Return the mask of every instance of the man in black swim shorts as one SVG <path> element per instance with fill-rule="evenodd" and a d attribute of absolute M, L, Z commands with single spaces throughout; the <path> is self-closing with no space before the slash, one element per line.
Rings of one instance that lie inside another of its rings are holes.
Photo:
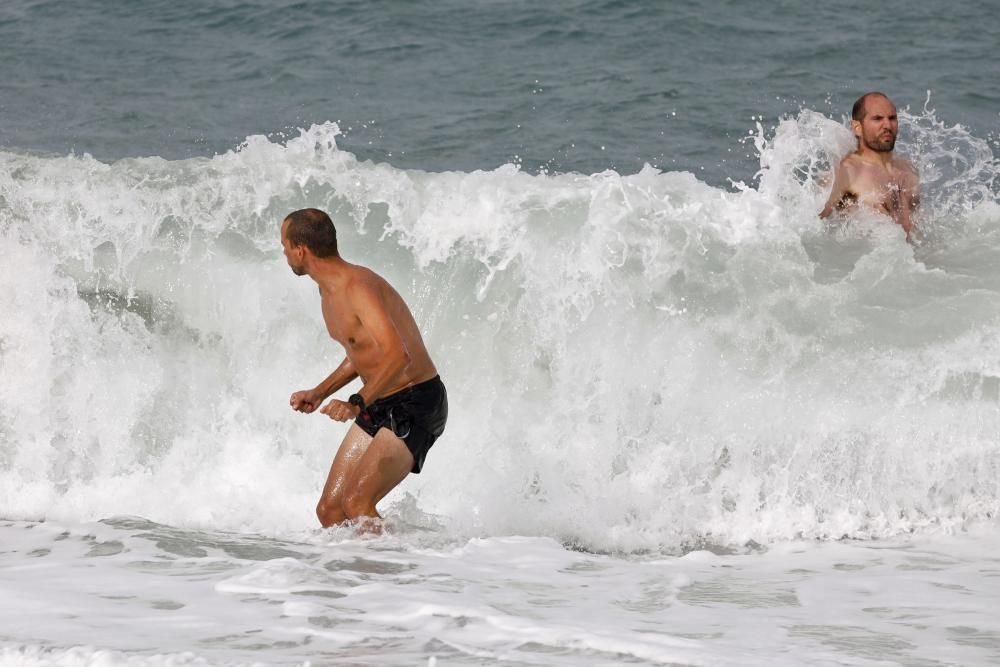
<path fill-rule="evenodd" d="M 428 353 L 411 312 L 399 294 L 382 278 L 366 267 L 348 263 L 339 256 L 334 225 L 327 214 L 316 209 L 303 209 L 289 214 L 282 223 L 281 240 L 287 262 L 296 275 L 309 275 L 319 286 L 323 316 L 330 336 L 344 347 L 347 358 L 315 388 L 292 393 L 289 403 L 294 410 L 312 414 L 324 400 L 360 376 L 364 385 L 346 401 L 332 399 L 319 411 L 337 421 L 355 420 L 335 456 L 316 513 L 323 527 L 356 520 L 362 530 L 380 531 L 379 517 L 375 505 L 411 472 L 419 473 L 431 446 L 444 430 L 448 411 L 446 390 Z"/>
<path fill-rule="evenodd" d="M 376 400 L 356 417 L 356 424 L 373 438 L 381 428 L 388 428 L 405 443 L 414 459 L 411 472 L 419 474 L 428 450 L 444 429 L 447 418 L 447 392 L 439 376 Z"/>

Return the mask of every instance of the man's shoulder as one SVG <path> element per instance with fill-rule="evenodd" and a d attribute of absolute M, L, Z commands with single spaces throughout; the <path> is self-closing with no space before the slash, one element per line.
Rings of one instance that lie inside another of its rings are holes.
<path fill-rule="evenodd" d="M 862 169 L 866 166 L 865 160 L 856 152 L 851 152 L 842 159 L 840 163 L 840 168 L 843 170 L 856 171 Z"/>
<path fill-rule="evenodd" d="M 839 164 L 836 175 L 839 182 L 844 185 L 848 185 L 859 179 L 863 174 L 867 168 L 867 166 L 863 159 L 856 153 L 852 152 L 843 158 Z"/>
<path fill-rule="evenodd" d="M 376 286 L 387 283 L 384 278 L 373 270 L 365 266 L 355 264 L 352 268 L 352 281 L 359 285 L 372 286 Z"/>
<path fill-rule="evenodd" d="M 918 176 L 918 170 L 913 160 L 907 156 L 894 156 L 894 162 L 896 167 L 906 172 L 915 177 Z"/>
<path fill-rule="evenodd" d="M 366 267 L 359 265 L 353 265 L 351 269 L 350 277 L 346 287 L 347 292 L 352 295 L 361 297 L 379 295 L 388 284 L 384 278 L 374 271 Z"/>

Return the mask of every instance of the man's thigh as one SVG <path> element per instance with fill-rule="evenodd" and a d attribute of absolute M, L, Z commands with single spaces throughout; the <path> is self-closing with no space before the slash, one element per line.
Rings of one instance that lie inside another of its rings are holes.
<path fill-rule="evenodd" d="M 414 458 L 404 442 L 387 428 L 381 428 L 371 441 L 348 480 L 352 493 L 369 500 L 373 506 L 404 479 L 413 468 Z"/>
<path fill-rule="evenodd" d="M 356 424 L 352 423 L 339 448 L 333 460 L 323 492 L 323 497 L 336 496 L 342 496 L 345 481 L 354 476 L 354 472 L 374 439 Z"/>

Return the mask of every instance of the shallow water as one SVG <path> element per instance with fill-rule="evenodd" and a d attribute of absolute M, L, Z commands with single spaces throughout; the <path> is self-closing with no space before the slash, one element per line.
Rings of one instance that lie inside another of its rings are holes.
<path fill-rule="evenodd" d="M 178 529 L 131 517 L 88 524 L 3 522 L 0 585 L 3 589 L 1 664 L 200 664 L 509 665 L 921 665 L 989 664 L 1000 659 L 1000 624 L 994 611 L 1000 600 L 1000 560 L 995 532 L 937 538 L 870 542 L 790 542 L 759 552 L 723 555 L 700 550 L 674 557 L 600 555 L 567 549 L 551 539 L 510 537 L 453 540 L 438 532 L 399 526 L 391 536 L 358 540 L 345 531 L 303 533 L 294 539 Z"/>

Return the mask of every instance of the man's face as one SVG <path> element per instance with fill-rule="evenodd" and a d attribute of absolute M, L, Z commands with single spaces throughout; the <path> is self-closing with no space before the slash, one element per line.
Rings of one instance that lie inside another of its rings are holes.
<path fill-rule="evenodd" d="M 874 95 L 867 98 L 865 102 L 865 114 L 862 121 L 853 123 L 855 133 L 859 140 L 869 149 L 881 153 L 893 151 L 898 130 L 898 120 L 896 108 L 890 100 L 882 96 Z"/>
<path fill-rule="evenodd" d="M 299 276 L 305 275 L 306 272 L 305 267 L 302 246 L 293 246 L 287 237 L 287 229 L 290 222 L 286 219 L 282 224 L 281 233 L 281 240 L 285 257 L 288 264 L 294 273 Z"/>

